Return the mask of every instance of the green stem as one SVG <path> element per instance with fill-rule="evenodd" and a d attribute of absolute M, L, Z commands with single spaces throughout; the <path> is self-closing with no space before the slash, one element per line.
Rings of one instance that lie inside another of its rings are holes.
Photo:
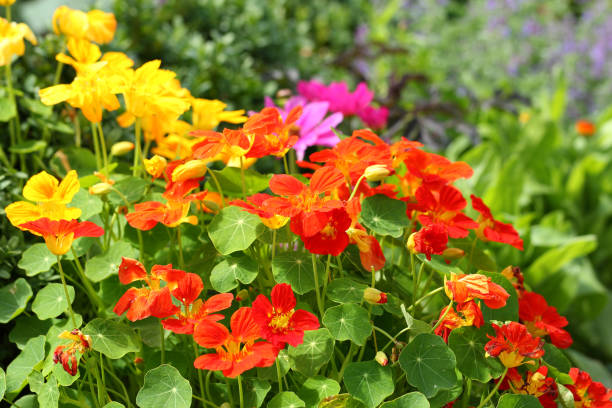
<path fill-rule="evenodd" d="M 161 363 L 159 364 L 164 364 L 165 362 L 165 331 L 163 326 L 160 320 L 160 338 L 161 358 Z"/>
<path fill-rule="evenodd" d="M 102 127 L 101 122 L 97 122 L 96 125 L 98 129 L 97 133 L 100 141 L 100 145 L 102 153 L 104 166 L 104 170 L 103 172 L 104 174 L 108 179 L 109 175 L 109 170 L 108 155 L 107 151 L 105 138 Z"/>
<path fill-rule="evenodd" d="M 453 300 L 451 300 L 446 308 L 445 312 L 444 313 L 439 319 L 435 325 L 433 326 L 432 331 L 433 333 L 437 329 L 444 320 L 447 315 L 451 309 L 452 308 Z"/>
<path fill-rule="evenodd" d="M 64 64 L 63 63 L 63 62 L 58 61 L 58 64 L 56 68 L 56 72 L 55 72 L 53 85 L 55 85 L 59 84 L 60 79 Z M 62 48 L 60 52 L 60 53 L 64 53 L 66 49 L 66 41 L 64 37 L 62 39 Z"/>
<path fill-rule="evenodd" d="M 85 288 L 91 303 L 97 305 L 99 311 L 104 310 L 104 304 L 102 300 L 97 293 L 89 281 L 89 279 L 85 276 L 83 268 L 81 264 L 74 248 L 71 249 L 75 264 L 79 277 Z"/>
<path fill-rule="evenodd" d="M 487 396 L 478 406 L 477 408 L 483 408 L 486 404 L 493 396 L 496 393 L 504 379 L 508 371 L 508 367 L 505 367 L 504 371 L 502 375 L 498 380 L 494 388 L 493 389 Z"/>
<path fill-rule="evenodd" d="M 326 265 L 325 275 L 325 279 L 323 283 L 322 299 L 324 301 L 326 297 L 327 285 L 330 279 L 330 268 L 331 254 L 328 254 Z"/>
<path fill-rule="evenodd" d="M 196 369 L 198 377 L 198 379 L 202 401 L 202 402 L 206 402 L 206 398 L 204 385 L 203 381 L 202 370 L 198 369 Z M 193 338 L 192 336 L 192 342 L 194 353 L 196 360 L 199 356 L 198 348 L 197 344 Z"/>
<path fill-rule="evenodd" d="M 360 184 L 365 177 L 365 174 L 363 174 L 358 180 L 355 185 L 348 200 L 346 201 L 351 201 L 351 200 L 355 195 Z"/>
<path fill-rule="evenodd" d="M 234 407 L 234 402 L 231 387 L 229 381 L 230 380 L 226 377 L 225 376 L 225 381 L 227 386 L 229 403 L 230 403 L 230 406 Z"/>
<path fill-rule="evenodd" d="M 286 174 L 290 174 L 290 173 L 287 161 L 286 155 L 283 156 L 283 161 L 284 169 Z"/>
<path fill-rule="evenodd" d="M 12 406 L 17 408 L 21 408 L 20 406 L 5 398 L 2 398 L 2 400 L 6 402 Z"/>
<path fill-rule="evenodd" d="M 313 267 L 314 281 L 315 285 L 315 289 L 317 304 L 321 318 L 323 317 L 323 313 L 324 309 L 323 305 L 319 288 L 319 282 L 317 268 L 317 262 L 315 254 L 311 254 Z"/>
<path fill-rule="evenodd" d="M 8 93 L 9 98 L 14 107 L 15 113 L 15 117 L 11 119 L 14 127 L 15 141 L 17 144 L 21 143 L 21 134 L 19 113 L 17 104 L 15 94 L 12 83 L 12 78 L 11 61 L 7 61 L 9 62 L 5 65 L 5 71 Z M 22 171 L 27 173 L 27 169 L 25 163 L 25 157 L 23 153 L 19 154 L 21 169 Z M 7 13 L 9 14 L 10 7 L 7 5 Z"/>
<path fill-rule="evenodd" d="M 241 375 L 238 375 L 237 380 L 238 380 L 239 396 L 239 400 L 240 408 L 244 408 L 244 398 L 243 393 L 242 380 Z"/>
<path fill-rule="evenodd" d="M 69 314 L 72 320 L 75 329 L 79 327 L 77 325 L 75 316 L 71 305 L 71 302 L 67 286 L 63 269 L 61 262 L 61 256 L 57 255 L 57 263 L 59 268 L 60 276 L 64 291 L 68 305 Z"/>
<path fill-rule="evenodd" d="M 272 237 L 271 256 L 270 262 L 272 265 L 273 260 L 274 260 L 276 248 L 277 231 L 275 228 L 272 232 Z"/>
<path fill-rule="evenodd" d="M 79 118 L 79 116 L 75 114 L 74 117 L 73 122 L 75 130 L 75 146 L 77 147 L 81 147 L 81 128 Z"/>
<path fill-rule="evenodd" d="M 429 297 L 434 295 L 444 290 L 444 287 L 439 287 L 431 291 L 420 298 L 412 305 L 406 310 L 412 311 L 416 306 Z"/>
<path fill-rule="evenodd" d="M 240 156 L 240 164 L 241 178 L 241 182 L 243 194 L 243 198 L 246 198 L 247 193 L 246 192 L 246 187 L 244 171 L 244 160 L 243 156 Z"/>
<path fill-rule="evenodd" d="M 396 339 L 402 334 L 411 329 L 407 327 L 406 327 L 396 334 L 381 350 L 382 351 L 383 351 L 388 348 L 391 344 L 395 344 L 396 343 Z"/>
<path fill-rule="evenodd" d="M 139 242 L 139 257 L 141 262 L 145 263 L 145 258 L 143 240 L 142 231 L 139 229 L 137 229 L 137 233 Z"/>
<path fill-rule="evenodd" d="M 209 169 L 208 173 L 211 177 L 221 197 L 221 202 L 223 207 L 225 207 L 225 204 L 223 191 L 221 186 L 217 178 L 212 169 Z"/>
<path fill-rule="evenodd" d="M 102 167 L 102 162 L 100 154 L 100 150 L 99 141 L 97 135 L 97 128 L 92 122 L 91 126 L 92 136 L 94 147 L 94 151 L 96 159 L 96 165 L 99 171 Z"/>
<path fill-rule="evenodd" d="M 349 350 L 338 373 L 337 381 L 340 383 L 342 381 L 344 370 L 345 372 L 346 366 L 351 362 L 353 351 L 354 353 L 354 344 L 351 342 Z"/>
<path fill-rule="evenodd" d="M 415 306 L 416 305 L 419 288 L 420 279 L 425 265 L 424 261 L 419 269 L 418 275 L 414 276 L 413 277 L 413 310 Z"/>
<path fill-rule="evenodd" d="M 388 338 L 393 342 L 395 341 L 395 337 L 391 336 L 389 333 L 382 329 L 378 327 L 373 325 L 373 329 L 379 332 L 384 335 Z"/>
<path fill-rule="evenodd" d="M 137 176 L 140 174 L 141 150 L 141 119 L 136 117 L 135 124 L 135 149 L 134 153 L 133 172 L 133 176 Z"/>
<path fill-rule="evenodd" d="M 462 400 L 461 407 L 463 408 L 467 408 L 469 403 L 470 395 L 471 394 L 472 382 L 470 378 L 466 378 L 466 390 L 464 393 Z"/>
<path fill-rule="evenodd" d="M 275 363 L 276 367 L 278 382 L 279 393 L 281 393 L 283 391 L 282 384 L 282 378 L 280 364 L 278 359 L 276 359 Z"/>
<path fill-rule="evenodd" d="M 92 398 L 94 401 L 95 407 L 99 407 L 101 406 L 95 391 L 91 377 L 91 375 L 90 371 L 93 371 L 88 369 L 89 370 L 86 370 L 87 379 L 89 384 L 90 391 Z"/>
<path fill-rule="evenodd" d="M 177 227 L 177 239 L 178 253 L 178 257 L 179 265 L 180 269 L 184 269 L 185 266 L 184 261 L 183 253 L 182 240 L 181 230 L 181 226 L 180 223 Z"/>

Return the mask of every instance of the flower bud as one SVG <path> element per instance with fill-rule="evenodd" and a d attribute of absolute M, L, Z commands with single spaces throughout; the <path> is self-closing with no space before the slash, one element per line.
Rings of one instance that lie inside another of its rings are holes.
<path fill-rule="evenodd" d="M 112 187 L 110 184 L 103 182 L 95 184 L 89 188 L 89 193 L 92 195 L 103 195 L 107 194 L 112 191 Z"/>
<path fill-rule="evenodd" d="M 159 178 L 163 173 L 166 167 L 167 163 L 166 159 L 163 157 L 158 155 L 154 155 L 151 159 L 144 159 L 144 163 L 145 169 L 153 178 Z"/>
<path fill-rule="evenodd" d="M 595 132 L 596 130 L 595 126 L 592 122 L 582 119 L 584 120 L 578 120 L 575 125 L 575 130 L 576 128 L 577 133 L 584 137 L 588 137 L 592 136 Z"/>
<path fill-rule="evenodd" d="M 442 253 L 443 258 L 448 261 L 456 260 L 461 258 L 465 255 L 465 251 L 461 249 L 457 248 L 446 248 Z"/>
<path fill-rule="evenodd" d="M 145 361 L 144 360 L 142 357 L 135 357 L 133 361 L 135 365 L 141 364 Z"/>
<path fill-rule="evenodd" d="M 364 172 L 365 177 L 369 181 L 380 181 L 387 177 L 391 173 L 385 165 L 377 164 L 376 165 L 372 165 L 366 168 Z"/>
<path fill-rule="evenodd" d="M 122 141 L 116 143 L 112 145 L 111 150 L 111 156 L 119 156 L 124 155 L 128 153 L 133 150 L 134 150 L 135 146 L 134 143 L 127 141 Z"/>
<path fill-rule="evenodd" d="M 236 301 L 240 301 L 239 302 L 243 300 L 248 299 L 248 291 L 245 289 L 241 289 L 236 295 Z"/>
<path fill-rule="evenodd" d="M 381 366 L 385 366 L 387 365 L 389 361 L 386 354 L 382 351 L 378 351 L 375 356 L 375 361 L 379 363 Z"/>
<path fill-rule="evenodd" d="M 523 124 L 527 123 L 530 119 L 531 116 L 530 113 L 526 112 L 521 112 L 519 115 L 519 122 Z"/>
<path fill-rule="evenodd" d="M 220 408 L 231 408 L 231 405 L 227 402 L 225 402 L 218 407 Z"/>
<path fill-rule="evenodd" d="M 382 304 L 387 303 L 387 297 L 386 293 L 371 287 L 367 287 L 364 291 L 363 297 L 365 301 L 371 304 Z"/>
<path fill-rule="evenodd" d="M 416 232 L 410 235 L 406 244 L 406 247 L 411 253 L 416 254 L 417 252 L 415 249 L 416 245 L 415 240 L 415 236 Z"/>
<path fill-rule="evenodd" d="M 204 176 L 208 168 L 206 164 L 206 161 L 197 159 L 195 160 L 191 160 L 181 165 L 177 166 L 174 170 L 172 174 L 172 182 L 184 181 L 190 179 L 196 179 Z"/>

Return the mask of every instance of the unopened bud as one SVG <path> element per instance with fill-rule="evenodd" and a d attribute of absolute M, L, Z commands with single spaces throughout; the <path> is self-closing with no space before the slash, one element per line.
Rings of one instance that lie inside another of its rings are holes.
<path fill-rule="evenodd" d="M 591 122 L 583 119 L 576 121 L 575 128 L 578 134 L 585 137 L 589 137 L 593 135 L 595 133 L 596 129 L 595 125 Z"/>
<path fill-rule="evenodd" d="M 382 304 L 387 303 L 387 294 L 375 288 L 369 287 L 364 290 L 363 297 L 365 301 L 371 304 Z"/>
<path fill-rule="evenodd" d="M 89 188 L 89 193 L 92 195 L 103 195 L 107 194 L 112 191 L 112 187 L 110 184 L 103 182 L 95 184 Z"/>
<path fill-rule="evenodd" d="M 145 169 L 153 178 L 159 178 L 163 173 L 166 167 L 167 163 L 166 159 L 163 157 L 158 155 L 154 155 L 151 159 L 144 159 L 144 163 Z"/>
<path fill-rule="evenodd" d="M 416 254 L 415 245 L 416 247 L 415 239 L 414 237 L 416 233 L 412 233 L 409 237 L 407 243 L 406 242 L 406 247 L 411 253 Z"/>
<path fill-rule="evenodd" d="M 225 402 L 218 407 L 220 408 L 231 408 L 231 405 L 227 402 Z"/>
<path fill-rule="evenodd" d="M 239 302 L 248 298 L 248 291 L 245 289 L 241 289 L 236 295 L 236 301 L 240 301 Z"/>
<path fill-rule="evenodd" d="M 216 213 L 217 212 L 221 209 L 220 208 L 218 204 L 216 202 L 208 200 L 203 200 L 202 202 L 206 208 Z"/>
<path fill-rule="evenodd" d="M 372 165 L 366 168 L 364 172 L 365 177 L 369 181 L 380 181 L 389 176 L 390 172 L 386 166 L 379 164 L 375 164 L 377 165 Z"/>
<path fill-rule="evenodd" d="M 126 141 L 122 141 L 116 143 L 112 145 L 110 153 L 111 153 L 111 156 L 119 156 L 124 155 L 128 153 L 133 150 L 134 150 L 135 146 L 134 143 Z"/>
<path fill-rule="evenodd" d="M 387 365 L 389 361 L 386 354 L 382 351 L 378 351 L 375 356 L 375 361 L 379 363 L 381 366 L 385 366 Z"/>
<path fill-rule="evenodd" d="M 141 357 L 135 357 L 133 362 L 135 363 L 133 364 L 139 365 L 137 364 L 142 364 L 144 361 L 145 360 Z"/>
<path fill-rule="evenodd" d="M 195 160 L 191 160 L 181 165 L 177 166 L 174 170 L 172 174 L 172 182 L 184 181 L 190 179 L 196 179 L 204 176 L 208 168 L 205 161 L 197 159 Z"/>
<path fill-rule="evenodd" d="M 456 260 L 461 258 L 465 255 L 465 251 L 461 249 L 457 248 L 446 248 L 442 253 L 442 255 L 444 259 L 449 261 Z"/>

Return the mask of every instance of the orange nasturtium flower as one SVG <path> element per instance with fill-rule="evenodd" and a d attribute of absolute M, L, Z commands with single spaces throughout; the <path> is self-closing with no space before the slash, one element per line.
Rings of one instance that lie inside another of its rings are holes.
<path fill-rule="evenodd" d="M 595 133 L 596 129 L 595 125 L 591 122 L 583 119 L 582 120 L 578 120 L 575 125 L 576 132 L 582 136 L 589 137 L 593 135 Z"/>
<path fill-rule="evenodd" d="M 59 256 L 67 253 L 70 249 L 74 239 L 81 237 L 98 237 L 104 235 L 104 230 L 97 225 L 89 221 L 79 222 L 76 220 L 51 220 L 47 218 L 41 218 L 34 221 L 30 221 L 20 225 L 19 227 L 27 230 L 43 237 L 48 248 L 52 253 Z"/>
<path fill-rule="evenodd" d="M 295 127 L 295 123 L 302 114 L 302 106 L 297 106 L 290 111 L 285 121 L 282 117 L 280 113 L 276 108 L 270 107 L 264 108 L 261 112 L 253 114 L 243 126 L 243 131 L 249 135 L 253 135 L 253 145 L 247 154 L 247 157 L 254 158 L 260 158 L 269 155 L 283 157 L 288 151 L 299 139 L 299 129 Z"/>
<path fill-rule="evenodd" d="M 214 130 L 221 122 L 225 122 L 235 124 L 240 124 L 245 122 L 247 118 L 244 110 L 225 111 L 225 109 L 228 105 L 218 100 L 211 100 L 198 98 L 194 98 L 191 102 L 193 111 L 192 116 L 193 130 Z"/>
<path fill-rule="evenodd" d="M 4 66 L 10 64 L 14 55 L 21 56 L 25 53 L 25 46 L 24 39 L 28 40 L 31 44 L 36 45 L 37 41 L 36 38 L 29 27 L 23 23 L 10 22 L 3 18 L 0 18 L 0 66 Z"/>
<path fill-rule="evenodd" d="M 121 283 L 126 285 L 136 281 L 144 281 L 147 286 L 141 288 L 131 287 L 124 293 L 115 306 L 113 310 L 119 316 L 126 312 L 128 320 L 133 321 L 144 319 L 151 316 L 165 318 L 176 314 L 180 309 L 172 303 L 171 291 L 177 287 L 180 280 L 185 276 L 186 272 L 180 270 L 172 269 L 172 265 L 153 265 L 150 276 L 143 265 L 137 260 L 123 257 L 118 271 L 118 275 Z M 161 287 L 161 281 L 165 281 L 167 286 Z"/>
<path fill-rule="evenodd" d="M 253 318 L 252 309 L 247 307 L 241 307 L 233 314 L 230 322 L 231 332 L 224 326 L 218 323 L 205 320 L 196 326 L 194 333 L 194 339 L 201 346 L 207 348 L 214 348 L 216 352 L 199 356 L 194 362 L 194 368 L 210 370 L 222 370 L 224 376 L 233 378 L 254 367 L 267 367 L 273 365 L 279 351 L 277 347 L 266 341 L 257 341 L 260 337 L 260 327 Z"/>
<path fill-rule="evenodd" d="M 80 217 L 82 211 L 78 208 L 70 208 L 66 206 L 78 191 L 80 187 L 76 171 L 71 170 L 61 182 L 49 174 L 43 171 L 31 177 L 26 183 L 23 190 L 23 195 L 27 200 L 37 203 L 33 204 L 25 201 L 19 201 L 11 204 L 5 208 L 6 215 L 11 223 L 18 228 L 23 229 L 20 225 L 30 221 L 34 221 L 41 218 L 47 218 L 53 220 L 71 220 Z"/>
<path fill-rule="evenodd" d="M 496 309 L 505 306 L 507 300 L 509 295 L 504 288 L 497 284 L 492 282 L 491 278 L 481 274 L 459 274 L 451 273 L 451 280 L 445 280 L 445 292 L 450 299 L 457 303 L 463 303 L 477 298 L 483 300 L 488 307 Z"/>
<path fill-rule="evenodd" d="M 70 344 L 58 346 L 54 351 L 53 356 L 54 363 L 61 362 L 63 367 L 66 372 L 73 376 L 77 375 L 78 367 L 78 361 L 75 353 L 83 354 L 91 348 L 91 337 L 83 334 L 79 329 L 73 329 L 75 330 L 62 332 L 58 337 L 62 339 L 72 340 Z"/>
<path fill-rule="evenodd" d="M 66 6 L 61 6 L 53 13 L 52 23 L 54 31 L 57 35 L 63 34 L 70 38 L 84 39 L 102 44 L 109 43 L 113 39 L 117 23 L 115 17 L 112 13 L 107 13 L 100 10 L 92 10 L 86 13 L 80 10 L 71 9 Z"/>
<path fill-rule="evenodd" d="M 511 224 L 501 222 L 494 219 L 489 207 L 484 204 L 483 200 L 471 194 L 472 207 L 481 214 L 478 220 L 479 226 L 475 234 L 483 241 L 491 241 L 503 243 L 506 243 L 520 250 L 523 250 L 523 242 L 518 233 Z"/>
<path fill-rule="evenodd" d="M 495 330 L 496 336 L 494 337 L 487 335 L 491 340 L 485 346 L 486 356 L 498 357 L 504 366 L 509 368 L 516 367 L 524 363 L 525 358 L 538 359 L 544 355 L 543 345 L 544 341 L 540 338 L 532 336 L 524 325 L 516 322 L 511 322 L 500 327 L 493 323 L 492 326 Z"/>

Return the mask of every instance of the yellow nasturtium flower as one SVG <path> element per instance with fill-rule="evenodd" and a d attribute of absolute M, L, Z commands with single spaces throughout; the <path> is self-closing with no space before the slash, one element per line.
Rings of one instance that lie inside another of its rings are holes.
<path fill-rule="evenodd" d="M 32 202 L 20 201 L 11 204 L 5 208 L 6 215 L 11 223 L 17 227 L 27 222 L 37 220 L 41 218 L 48 218 L 51 220 L 68 220 L 77 219 L 81 214 L 80 208 L 70 208 L 65 205 L 70 203 L 80 187 L 76 171 L 71 170 L 61 182 L 51 175 L 43 171 L 31 177 L 26 183 L 23 190 L 23 197 Z"/>
<path fill-rule="evenodd" d="M 0 0 L 0 6 L 10 6 L 15 3 L 16 0 Z"/>
<path fill-rule="evenodd" d="M 245 110 L 223 111 L 228 105 L 218 100 L 210 100 L 198 98 L 193 98 L 192 103 L 193 114 L 192 116 L 193 128 L 199 130 L 212 130 L 216 128 L 220 122 L 225 122 L 234 124 L 238 124 L 246 122 Z"/>
<path fill-rule="evenodd" d="M 113 14 L 104 12 L 99 10 L 93 10 L 86 13 L 80 10 L 75 10 L 65 6 L 60 6 L 54 13 L 52 20 L 54 32 L 59 35 L 63 34 L 70 38 L 83 39 L 102 44 L 109 43 L 113 38 L 116 28 L 117 23 Z"/>
<path fill-rule="evenodd" d="M 38 44 L 36 38 L 30 29 L 26 24 L 10 22 L 3 18 L 0 18 L 0 66 L 4 66 L 10 64 L 13 56 L 15 55 L 20 56 L 24 54 L 25 50 L 24 38 L 34 45 Z"/>

